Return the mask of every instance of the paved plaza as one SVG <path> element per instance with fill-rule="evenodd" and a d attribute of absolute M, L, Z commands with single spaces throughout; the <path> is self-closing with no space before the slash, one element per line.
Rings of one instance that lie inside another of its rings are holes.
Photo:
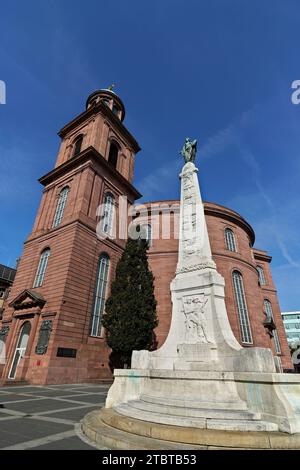
<path fill-rule="evenodd" d="M 79 422 L 86 413 L 104 405 L 105 400 L 109 385 L 103 384 L 98 385 L 92 384 L 70 384 L 72 385 L 40 386 L 13 386 L 0 388 L 0 450 L 24 450 L 28 449 L 45 450 L 95 450 L 95 448 L 88 444 L 80 432 Z"/>

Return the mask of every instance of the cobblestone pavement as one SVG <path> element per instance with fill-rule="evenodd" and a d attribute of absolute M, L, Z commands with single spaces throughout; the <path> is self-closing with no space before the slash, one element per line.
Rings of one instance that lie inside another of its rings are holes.
<path fill-rule="evenodd" d="M 85 439 L 80 432 L 79 422 L 85 414 L 94 409 L 104 406 L 105 400 L 109 385 L 103 384 L 98 385 L 92 384 L 70 384 L 72 385 L 40 386 L 12 386 L 0 388 L 0 450 L 24 450 L 28 449 L 45 450 L 96 450 Z"/>

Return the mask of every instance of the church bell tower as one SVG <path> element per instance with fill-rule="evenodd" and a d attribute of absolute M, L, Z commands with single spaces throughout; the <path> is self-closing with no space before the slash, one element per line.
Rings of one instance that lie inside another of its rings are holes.
<path fill-rule="evenodd" d="M 124 248 L 125 240 L 119 236 L 119 231 L 113 229 L 118 223 L 119 196 L 126 196 L 129 206 L 141 195 L 132 185 L 135 157 L 140 148 L 137 142 L 124 125 L 125 109 L 123 102 L 111 88 L 94 91 L 87 99 L 86 109 L 67 124 L 59 132 L 61 143 L 54 169 L 39 179 L 44 188 L 41 202 L 32 231 L 26 241 L 13 287 L 6 302 L 0 326 L 0 336 L 6 347 L 6 362 L 0 366 L 0 379 L 2 383 L 24 381 L 35 384 L 96 381 L 112 376 L 109 367 L 109 350 L 106 344 L 101 323 L 104 307 L 117 262 Z M 100 225 L 105 237 L 98 237 L 96 228 Z M 99 206 L 105 207 L 99 223 Z"/>

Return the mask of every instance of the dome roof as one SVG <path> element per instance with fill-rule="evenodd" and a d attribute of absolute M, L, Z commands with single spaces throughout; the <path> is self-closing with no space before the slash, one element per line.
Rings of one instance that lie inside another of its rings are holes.
<path fill-rule="evenodd" d="M 116 117 L 117 116 L 123 122 L 125 115 L 125 107 L 122 101 L 116 93 L 110 89 L 99 89 L 90 94 L 87 99 L 86 104 L 86 109 L 101 101 L 107 105 Z"/>

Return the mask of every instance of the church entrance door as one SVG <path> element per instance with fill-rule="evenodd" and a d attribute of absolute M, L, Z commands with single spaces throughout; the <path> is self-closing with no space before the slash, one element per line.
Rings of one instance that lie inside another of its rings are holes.
<path fill-rule="evenodd" d="M 29 337 L 31 329 L 31 323 L 28 321 L 23 324 L 23 325 L 21 329 L 19 337 L 13 359 L 12 363 L 8 377 L 10 379 L 14 379 L 16 375 L 17 368 L 21 359 L 25 354 Z"/>

